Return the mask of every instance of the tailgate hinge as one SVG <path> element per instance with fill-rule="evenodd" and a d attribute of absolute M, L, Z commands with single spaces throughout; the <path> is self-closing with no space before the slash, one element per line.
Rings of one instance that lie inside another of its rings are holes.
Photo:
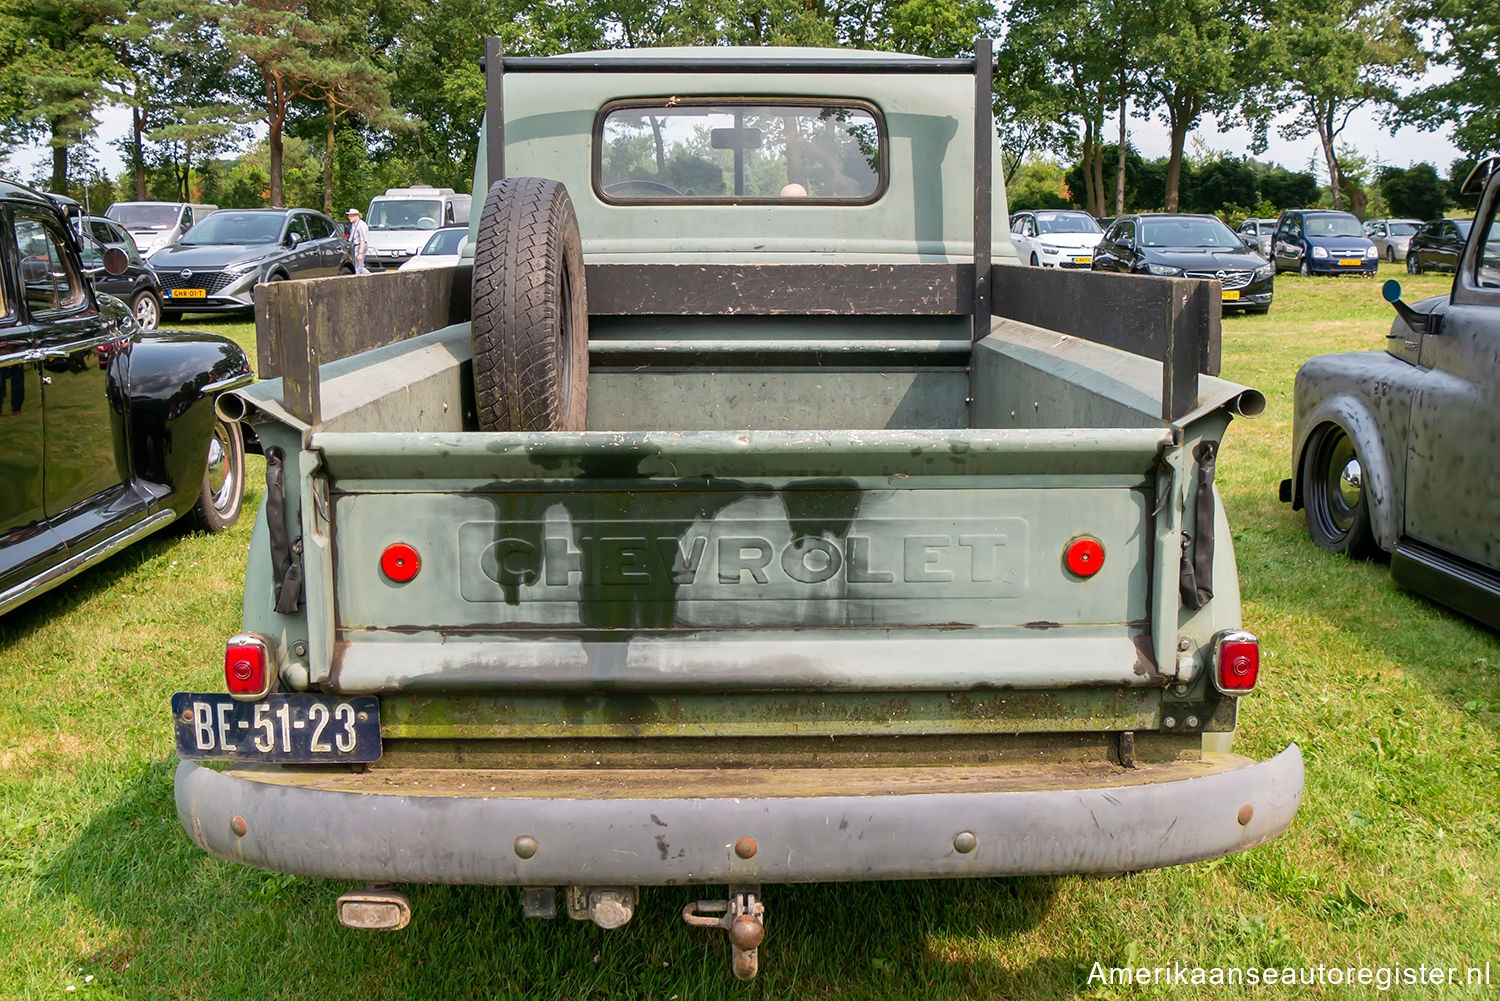
<path fill-rule="evenodd" d="M 1180 588 L 1182 600 L 1186 607 L 1197 611 L 1213 598 L 1214 508 L 1213 484 L 1217 445 L 1213 442 L 1202 442 L 1195 451 L 1198 473 L 1198 481 L 1194 501 L 1194 534 L 1182 532 L 1182 556 L 1180 570 Z"/>
<path fill-rule="evenodd" d="M 275 611 L 280 614 L 294 614 L 301 604 L 303 587 L 302 548 L 301 538 L 289 542 L 285 518 L 285 456 L 282 448 L 274 447 L 266 451 L 266 510 L 269 544 L 273 575 L 273 594 Z"/>

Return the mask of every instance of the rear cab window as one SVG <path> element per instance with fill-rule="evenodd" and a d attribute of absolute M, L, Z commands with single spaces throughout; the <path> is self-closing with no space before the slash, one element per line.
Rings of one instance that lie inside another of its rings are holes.
<path fill-rule="evenodd" d="M 866 204 L 878 199 L 888 184 L 887 132 L 879 109 L 865 101 L 818 99 L 665 99 L 615 102 L 602 108 L 595 129 L 594 187 L 601 200 L 613 203 L 680 203 L 801 202 Z"/>

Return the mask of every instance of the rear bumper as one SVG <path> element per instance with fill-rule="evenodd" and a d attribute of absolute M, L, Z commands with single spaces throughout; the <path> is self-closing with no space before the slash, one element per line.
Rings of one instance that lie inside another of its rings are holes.
<path fill-rule="evenodd" d="M 184 761 L 175 774 L 179 818 L 195 843 L 212 854 L 247 865 L 309 876 L 383 882 L 524 885 L 639 885 L 800 882 L 1122 872 L 1193 862 L 1248 849 L 1277 837 L 1293 820 L 1303 789 L 1303 757 L 1295 745 L 1261 764 L 1234 755 L 1206 755 L 1203 762 L 1096 771 L 1094 785 L 1058 786 L 1057 774 L 999 783 L 986 770 L 945 771 L 938 782 L 907 782 L 904 770 L 884 770 L 891 777 L 852 786 L 860 795 L 821 794 L 775 795 L 781 778 L 774 771 L 716 772 L 704 777 L 703 795 L 692 795 L 693 780 L 674 770 L 675 795 L 662 795 L 664 772 L 639 787 L 591 772 L 546 774 L 518 792 L 514 772 L 374 769 L 361 775 L 267 769 L 220 772 Z M 828 769 L 811 786 L 839 792 L 839 770 Z M 733 846 L 747 836 L 757 843 L 752 858 L 740 858 Z M 520 837 L 536 842 L 529 859 L 516 854 Z"/>

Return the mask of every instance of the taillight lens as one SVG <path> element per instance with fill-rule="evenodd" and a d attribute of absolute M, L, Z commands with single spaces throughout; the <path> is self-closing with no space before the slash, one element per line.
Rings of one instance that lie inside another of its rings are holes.
<path fill-rule="evenodd" d="M 1070 542 L 1065 551 L 1065 563 L 1070 572 L 1077 576 L 1085 578 L 1091 577 L 1101 569 L 1104 561 L 1104 550 L 1101 542 L 1092 536 L 1082 536 Z"/>
<path fill-rule="evenodd" d="M 381 571 L 391 580 L 398 583 L 408 582 L 416 576 L 420 568 L 420 557 L 413 547 L 405 543 L 395 543 L 388 546 L 383 552 L 380 559 Z"/>
<path fill-rule="evenodd" d="M 1219 633 L 1214 642 L 1214 678 L 1217 688 L 1225 694 L 1240 695 L 1253 690 L 1257 682 L 1260 656 L 1258 640 L 1254 635 L 1244 631 L 1234 630 Z"/>
<path fill-rule="evenodd" d="M 242 699 L 259 699 L 268 693 L 273 672 L 269 650 L 264 640 L 252 635 L 238 635 L 227 641 L 225 656 L 225 678 L 227 690 L 232 696 Z"/>

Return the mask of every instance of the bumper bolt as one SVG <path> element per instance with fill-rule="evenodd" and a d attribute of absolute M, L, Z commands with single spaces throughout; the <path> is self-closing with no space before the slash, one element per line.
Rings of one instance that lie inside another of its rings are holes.
<path fill-rule="evenodd" d="M 734 848 L 735 853 L 739 858 L 748 860 L 756 855 L 758 851 L 758 843 L 752 838 L 747 836 L 741 838 L 735 843 Z"/>
<path fill-rule="evenodd" d="M 1187 726 L 1190 728 L 1197 728 L 1200 722 L 1197 716 L 1189 716 L 1187 720 Z"/>
<path fill-rule="evenodd" d="M 1168 716 L 1163 719 L 1162 724 L 1164 728 L 1169 729 L 1175 728 L 1177 724 L 1176 717 Z"/>
<path fill-rule="evenodd" d="M 536 840 L 529 836 L 521 836 L 516 839 L 514 843 L 514 849 L 517 856 L 523 860 L 530 859 L 536 855 L 538 850 L 538 844 Z"/>
<path fill-rule="evenodd" d="M 1252 820 L 1254 813 L 1254 807 L 1250 804 L 1244 804 L 1239 810 L 1237 816 L 1238 823 L 1242 826 L 1247 826 Z"/>
<path fill-rule="evenodd" d="M 973 852 L 977 846 L 977 837 L 970 831 L 963 831 L 956 835 L 953 841 L 954 849 L 961 854 L 968 854 Z"/>
<path fill-rule="evenodd" d="M 247 824 L 244 818 L 239 815 L 234 815 L 230 820 L 229 825 L 231 832 L 237 837 L 244 837 L 247 832 Z"/>

